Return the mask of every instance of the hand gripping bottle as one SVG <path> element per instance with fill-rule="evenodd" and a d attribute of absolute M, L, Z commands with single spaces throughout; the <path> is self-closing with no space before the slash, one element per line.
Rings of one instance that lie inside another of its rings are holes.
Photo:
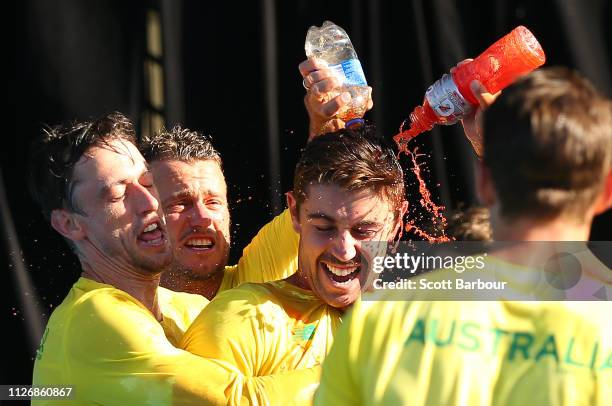
<path fill-rule="evenodd" d="M 509 85 L 521 75 L 528 73 L 545 63 L 545 54 L 539 43 L 530 31 L 523 26 L 519 26 L 497 41 L 475 59 L 457 67 L 452 74 L 446 74 L 427 89 L 423 105 L 416 107 L 410 115 L 411 125 L 409 130 L 403 131 L 394 137 L 395 141 L 404 143 L 422 132 L 430 130 L 435 124 L 452 125 L 467 115 L 479 104 L 470 89 L 470 83 L 474 80 L 479 80 L 489 93 L 495 93 Z"/>
<path fill-rule="evenodd" d="M 346 32 L 340 27 L 329 21 L 325 21 L 320 28 L 316 26 L 310 27 L 306 35 L 305 48 L 307 57 L 313 57 L 321 59 L 327 62 L 329 66 L 341 80 L 342 85 L 330 92 L 331 97 L 335 97 L 344 92 L 349 92 L 352 97 L 351 101 L 338 112 L 337 117 L 346 122 L 346 126 L 360 125 L 364 122 L 362 118 L 366 111 L 369 93 L 366 80 L 362 68 L 352 44 Z"/>

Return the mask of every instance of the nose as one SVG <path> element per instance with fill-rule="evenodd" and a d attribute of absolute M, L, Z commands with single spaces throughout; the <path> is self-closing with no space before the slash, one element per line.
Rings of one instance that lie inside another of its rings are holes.
<path fill-rule="evenodd" d="M 341 261 L 346 262 L 350 261 L 354 259 L 357 253 L 357 247 L 358 241 L 354 238 L 349 230 L 345 230 L 340 232 L 334 240 L 332 248 L 332 253 L 337 259 Z"/>
<path fill-rule="evenodd" d="M 199 226 L 208 227 L 212 222 L 211 214 L 206 205 L 199 201 L 194 203 L 190 217 L 190 226 Z"/>
<path fill-rule="evenodd" d="M 141 185 L 135 185 L 139 198 L 139 205 L 141 213 L 146 213 L 153 212 L 157 211 L 159 207 L 159 203 L 155 188 L 149 189 Z"/>

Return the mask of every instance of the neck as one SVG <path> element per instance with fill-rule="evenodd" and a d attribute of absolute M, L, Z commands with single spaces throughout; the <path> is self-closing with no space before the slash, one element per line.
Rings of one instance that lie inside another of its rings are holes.
<path fill-rule="evenodd" d="M 588 217 L 583 221 L 562 216 L 549 219 L 540 219 L 532 217 L 515 218 L 509 219 L 500 215 L 497 207 L 492 207 L 491 212 L 491 225 L 493 237 L 493 241 L 522 242 L 542 241 L 547 242 L 578 241 L 587 241 L 589 236 L 592 217 Z M 496 251 L 495 255 L 510 262 L 526 266 L 531 266 L 542 263 L 542 258 L 549 258 L 556 253 L 558 248 L 553 244 L 519 244 L 501 248 Z"/>
<path fill-rule="evenodd" d="M 540 220 L 532 218 L 521 218 L 508 220 L 499 216 L 491 217 L 494 241 L 587 241 L 589 237 L 591 228 L 592 218 L 587 218 L 583 221 L 561 217 L 556 218 L 549 220 Z"/>
<path fill-rule="evenodd" d="M 98 282 L 110 285 L 129 294 L 143 304 L 154 316 L 160 322 L 163 317 L 157 301 L 157 289 L 159 285 L 160 277 L 160 273 L 154 274 L 138 269 L 124 261 L 96 255 L 84 255 L 82 251 L 79 251 L 79 258 L 83 269 L 81 276 Z"/>
<path fill-rule="evenodd" d="M 298 269 L 296 272 L 287 278 L 285 280 L 289 283 L 302 289 L 307 290 L 312 290 L 311 286 L 310 285 L 308 277 L 307 277 Z"/>
<path fill-rule="evenodd" d="M 211 301 L 216 295 L 221 285 L 224 275 L 224 271 L 219 271 L 214 273 L 205 279 L 193 277 L 190 273 L 176 270 L 172 270 L 162 273 L 160 285 L 174 291 L 202 295 Z"/>

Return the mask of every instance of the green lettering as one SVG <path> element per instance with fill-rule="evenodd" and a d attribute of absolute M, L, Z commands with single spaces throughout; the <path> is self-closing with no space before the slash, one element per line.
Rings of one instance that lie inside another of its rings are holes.
<path fill-rule="evenodd" d="M 471 335 L 468 329 L 475 329 L 480 330 L 480 325 L 472 322 L 467 322 L 461 326 L 461 334 L 469 340 L 472 340 L 472 346 L 461 343 L 458 344 L 459 347 L 465 350 L 472 351 L 476 351 L 480 348 L 480 344 L 477 336 Z"/>
<path fill-rule="evenodd" d="M 571 338 L 570 338 L 568 346 L 565 354 L 564 361 L 565 363 L 581 367 L 586 367 L 587 365 L 586 364 L 582 364 L 572 359 L 572 353 L 574 345 L 574 337 L 573 337 Z"/>
<path fill-rule="evenodd" d="M 408 338 L 405 343 L 405 347 L 406 346 L 413 340 L 420 342 L 423 346 L 425 343 L 425 323 L 423 319 L 418 319 L 415 323 L 414 327 L 411 332 L 410 336 Z"/>
<path fill-rule="evenodd" d="M 508 332 L 494 327 L 493 331 L 495 334 L 495 338 L 492 350 L 492 355 L 494 355 L 497 351 L 499 344 L 502 335 L 506 335 L 510 333 Z"/>
<path fill-rule="evenodd" d="M 552 355 L 557 363 L 559 363 L 559 359 L 555 337 L 551 333 L 547 338 L 541 348 L 538 352 L 535 358 L 536 362 L 539 362 L 540 358 L 541 358 L 547 355 Z"/>
<path fill-rule="evenodd" d="M 529 359 L 529 348 L 533 343 L 534 337 L 531 333 L 521 332 L 514 332 L 513 335 L 508 359 L 512 361 L 515 357 L 516 352 L 519 351 L 523 353 L 524 359 Z"/>
<path fill-rule="evenodd" d="M 309 324 L 300 329 L 299 328 L 294 330 L 293 333 L 293 339 L 299 341 L 306 341 L 311 340 L 313 336 L 315 331 L 315 327 L 314 324 Z"/>
<path fill-rule="evenodd" d="M 611 351 L 608 355 L 608 356 L 605 363 L 601 366 L 600 370 L 609 369 L 611 369 L 612 367 L 612 353 Z"/>
<path fill-rule="evenodd" d="M 450 328 L 450 332 L 446 340 L 438 340 L 437 336 L 438 332 L 439 320 L 433 320 L 431 324 L 430 340 L 434 342 L 436 346 L 441 347 L 449 345 L 452 341 L 454 335 L 455 327 L 456 322 L 453 320 Z"/>
<path fill-rule="evenodd" d="M 592 355 L 590 364 L 590 368 L 591 370 L 595 370 L 595 364 L 598 351 L 599 343 L 597 342 L 595 342 Z"/>
<path fill-rule="evenodd" d="M 36 356 L 37 360 L 41 360 L 44 349 L 44 345 L 48 336 L 49 328 L 47 327 L 44 332 L 40 345 L 36 352 Z"/>

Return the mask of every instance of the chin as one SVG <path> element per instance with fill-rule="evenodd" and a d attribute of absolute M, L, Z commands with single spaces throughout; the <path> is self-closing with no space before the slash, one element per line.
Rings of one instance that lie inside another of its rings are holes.
<path fill-rule="evenodd" d="M 167 259 L 169 260 L 164 260 L 156 261 L 149 259 L 139 261 L 138 267 L 148 273 L 153 275 L 161 273 L 166 271 L 169 267 L 171 263 L 171 258 Z"/>
<path fill-rule="evenodd" d="M 183 274 L 188 275 L 189 279 L 198 280 L 206 280 L 217 273 L 224 271 L 225 266 L 214 266 L 216 265 L 208 266 L 209 265 L 204 266 L 200 263 L 194 263 L 174 261 L 172 265 L 172 269 L 173 273 L 178 274 Z"/>
<path fill-rule="evenodd" d="M 360 294 L 347 294 L 339 297 L 336 297 L 330 300 L 327 300 L 326 303 L 330 306 L 341 310 L 346 308 L 352 305 L 358 298 Z"/>

